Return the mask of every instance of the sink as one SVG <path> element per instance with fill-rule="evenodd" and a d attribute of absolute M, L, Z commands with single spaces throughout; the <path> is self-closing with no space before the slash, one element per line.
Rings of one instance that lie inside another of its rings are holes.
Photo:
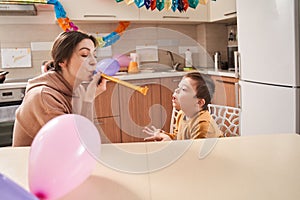
<path fill-rule="evenodd" d="M 144 63 L 139 66 L 140 71 L 147 70 L 144 72 L 164 72 L 172 70 L 172 67 L 168 65 L 160 63 Z"/>
<path fill-rule="evenodd" d="M 153 69 L 140 69 L 140 72 L 143 73 L 152 73 L 156 71 Z"/>
<path fill-rule="evenodd" d="M 168 70 L 166 71 L 159 71 L 162 73 L 168 73 L 173 72 L 176 73 L 181 71 L 172 70 Z"/>

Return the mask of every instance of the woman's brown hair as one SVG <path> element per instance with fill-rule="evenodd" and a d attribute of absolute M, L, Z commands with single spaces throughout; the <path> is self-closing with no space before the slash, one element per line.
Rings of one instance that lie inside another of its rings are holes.
<path fill-rule="evenodd" d="M 98 43 L 95 37 L 86 33 L 78 31 L 71 31 L 67 32 L 62 32 L 56 39 L 52 47 L 51 53 L 53 61 L 50 64 L 51 68 L 56 71 L 61 71 L 61 66 L 58 64 L 65 60 L 68 62 L 71 57 L 74 50 L 78 43 L 85 39 L 90 39 L 94 43 L 95 47 L 97 47 Z"/>

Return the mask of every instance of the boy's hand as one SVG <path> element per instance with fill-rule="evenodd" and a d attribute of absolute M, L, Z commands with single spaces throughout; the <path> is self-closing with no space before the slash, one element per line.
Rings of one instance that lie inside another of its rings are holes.
<path fill-rule="evenodd" d="M 149 135 L 152 135 L 149 137 L 144 138 L 144 141 L 169 141 L 172 139 L 166 134 L 163 133 L 165 132 L 160 129 L 158 129 L 153 126 L 150 127 L 152 128 L 145 127 L 143 130 L 143 132 Z"/>

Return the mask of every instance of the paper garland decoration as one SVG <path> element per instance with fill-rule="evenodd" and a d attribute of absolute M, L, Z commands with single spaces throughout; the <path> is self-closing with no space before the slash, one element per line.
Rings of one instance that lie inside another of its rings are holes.
<path fill-rule="evenodd" d="M 148 11 L 150 7 L 152 11 L 156 9 L 159 11 L 172 9 L 174 13 L 177 9 L 180 12 L 188 11 L 187 10 L 189 7 L 195 9 L 199 3 L 203 5 L 206 5 L 208 1 L 209 0 L 125 0 L 125 2 L 127 5 L 131 5 L 133 3 L 139 8 L 145 6 Z M 123 1 L 124 0 L 116 0 L 117 3 L 119 3 Z"/>
<path fill-rule="evenodd" d="M 77 31 L 78 29 L 78 27 L 72 22 L 71 22 L 67 16 L 65 11 L 61 3 L 57 0 L 48 0 L 47 3 L 48 4 L 53 4 L 57 20 L 61 28 L 65 31 Z M 106 47 L 111 45 L 117 41 L 128 26 L 129 26 L 130 22 L 123 22 L 121 21 L 115 31 L 112 32 L 106 36 L 96 38 L 99 44 L 99 47 Z"/>
<path fill-rule="evenodd" d="M 37 3 L 42 4 L 50 4 L 54 5 L 54 9 L 57 21 L 61 28 L 65 31 L 76 31 L 80 29 L 67 17 L 66 12 L 63 7 L 61 3 L 57 0 L 1 0 L 1 3 L 14 4 L 16 3 L 27 4 Z M 130 22 L 124 21 L 120 21 L 117 27 L 114 31 L 107 35 L 102 37 L 98 37 L 96 38 L 99 44 L 99 47 L 106 47 L 111 45 L 117 41 L 128 26 L 129 26 Z M 142 0 L 136 0 L 136 1 L 142 3 L 144 6 L 144 1 Z M 118 2 L 124 1 L 122 0 L 115 0 Z M 134 2 L 134 0 L 124 0 L 126 1 L 130 1 Z"/>
<path fill-rule="evenodd" d="M 1 3 L 10 4 L 20 3 L 23 4 L 32 3 L 36 3 L 47 4 L 47 0 L 0 0 Z"/>

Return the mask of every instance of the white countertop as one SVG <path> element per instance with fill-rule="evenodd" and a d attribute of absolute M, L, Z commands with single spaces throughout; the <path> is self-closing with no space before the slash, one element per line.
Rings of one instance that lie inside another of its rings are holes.
<path fill-rule="evenodd" d="M 212 139 L 202 139 L 191 141 L 190 146 L 176 159 L 171 163 L 166 164 L 156 171 L 143 173 L 136 173 L 122 172 L 115 167 L 102 162 L 98 163 L 91 176 L 81 185 L 61 199 L 68 200 L 87 199 L 91 200 L 102 199 L 122 199 L 141 200 L 181 199 L 230 200 L 234 199 L 253 200 L 264 200 L 268 199 L 277 200 L 287 199 L 292 200 L 300 199 L 299 183 L 300 179 L 300 136 L 296 134 L 273 134 L 266 135 L 220 138 L 215 140 L 215 145 L 210 150 L 207 156 L 201 159 L 199 156 L 203 149 L 207 147 Z M 107 152 L 107 158 L 120 166 L 128 167 L 144 166 L 151 167 L 155 166 L 176 153 L 173 148 L 164 155 L 162 150 L 168 150 L 171 143 L 179 145 L 189 141 L 178 141 L 176 142 L 156 142 L 142 143 L 108 144 L 102 145 L 102 152 Z M 28 190 L 28 171 L 29 147 L 14 148 L 10 147 L 0 148 L 0 172 Z M 144 154 L 147 159 L 139 160 L 132 160 L 124 158 L 123 154 L 114 154 L 114 149 L 119 149 L 124 152 L 130 152 L 134 155 Z M 157 152 L 161 153 L 157 156 L 152 155 Z"/>
<path fill-rule="evenodd" d="M 202 72 L 210 75 L 223 76 L 234 78 L 237 78 L 235 74 L 235 72 L 226 70 L 219 70 L 215 71 L 217 70 L 213 70 L 207 69 L 209 70 L 204 70 L 206 71 Z"/>
<path fill-rule="evenodd" d="M 165 71 L 163 72 L 159 72 L 145 73 L 143 72 L 134 74 L 130 74 L 118 75 L 114 77 L 121 79 L 122 80 L 130 80 L 150 78 L 156 78 L 171 77 L 182 76 L 189 72 L 187 71 L 178 71 L 174 72 L 170 71 Z M 208 69 L 202 68 L 199 70 L 198 71 L 204 74 L 220 76 L 232 77 L 233 78 L 235 77 L 235 73 L 227 70 L 220 70 L 216 71 L 213 69 Z"/>
<path fill-rule="evenodd" d="M 27 82 L 18 82 L 16 83 L 4 83 L 0 84 L 0 89 L 4 89 L 19 88 L 25 88 L 27 84 Z"/>
<path fill-rule="evenodd" d="M 182 76 L 188 72 L 186 72 L 180 71 L 182 72 L 177 71 L 175 72 L 168 71 L 164 72 L 154 72 L 150 73 L 144 72 L 129 74 L 127 73 L 125 74 L 113 76 L 115 77 L 125 81 L 130 80 L 144 79 L 155 78 L 173 77 Z"/>
<path fill-rule="evenodd" d="M 165 71 L 163 72 L 149 72 L 151 73 L 146 72 L 134 73 L 136 74 L 120 73 L 120 75 L 113 76 L 115 77 L 125 81 L 130 80 L 146 79 L 153 78 L 175 77 L 182 76 L 189 72 L 182 71 L 178 71 L 174 72 L 170 71 Z M 234 72 L 230 72 L 226 70 L 222 70 L 216 71 L 212 69 L 208 69 L 202 68 L 198 70 L 199 72 L 210 75 L 223 76 L 231 77 L 235 77 L 235 73 Z M 0 84 L 0 89 L 20 88 L 25 88 L 27 84 L 27 82 L 18 82 L 14 83 L 13 82 L 9 83 L 6 83 Z"/>

